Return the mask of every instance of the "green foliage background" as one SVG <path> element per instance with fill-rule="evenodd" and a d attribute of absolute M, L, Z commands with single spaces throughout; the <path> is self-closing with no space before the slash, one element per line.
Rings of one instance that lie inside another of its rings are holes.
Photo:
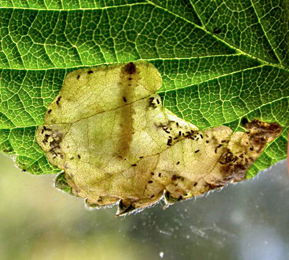
<path fill-rule="evenodd" d="M 36 128 L 44 122 L 44 115 L 46 108 L 57 94 L 67 73 L 77 68 L 94 66 L 139 60 L 146 60 L 154 64 L 160 71 L 163 77 L 163 86 L 159 92 L 165 106 L 181 117 L 202 129 L 225 124 L 237 130 L 243 117 L 250 119 L 257 118 L 270 122 L 277 122 L 285 128 L 282 135 L 270 145 L 258 160 L 250 169 L 247 176 L 251 177 L 286 157 L 287 132 L 289 123 L 289 27 L 289 5 L 287 0 L 273 0 L 263 1 L 235 0 L 231 1 L 211 0 L 198 1 L 194 0 L 105 0 L 78 0 L 40 0 L 34 1 L 12 0 L 1 0 L 0 14 L 0 149 L 4 154 L 17 155 L 16 162 L 19 167 L 34 174 L 45 174 L 59 172 L 49 164 L 34 137 Z"/>

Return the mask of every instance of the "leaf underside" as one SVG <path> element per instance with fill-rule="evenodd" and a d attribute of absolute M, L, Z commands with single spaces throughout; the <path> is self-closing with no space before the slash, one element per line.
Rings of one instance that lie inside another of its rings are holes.
<path fill-rule="evenodd" d="M 278 161 L 286 158 L 289 100 L 288 4 L 285 0 L 265 2 L 240 1 L 175 1 L 154 0 L 150 1 L 123 0 L 118 1 L 29 1 L 1 0 L 0 40 L 0 149 L 4 154 L 17 155 L 16 162 L 19 167 L 34 174 L 47 174 L 59 172 L 56 167 L 48 163 L 44 153 L 35 140 L 35 132 L 38 126 L 44 124 L 44 116 L 48 106 L 58 94 L 67 73 L 79 68 L 142 60 L 151 62 L 161 73 L 163 80 L 162 86 L 158 91 L 164 106 L 181 118 L 203 129 L 223 125 L 229 126 L 235 131 L 240 130 L 242 120 L 259 119 L 266 122 L 278 122 L 283 128 L 283 132 L 275 141 L 271 143 L 247 172 L 247 178 L 253 177 L 261 170 L 269 167 Z"/>

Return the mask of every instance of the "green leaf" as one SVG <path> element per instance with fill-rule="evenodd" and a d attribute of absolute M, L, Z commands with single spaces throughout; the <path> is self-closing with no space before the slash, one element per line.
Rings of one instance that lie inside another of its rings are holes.
<path fill-rule="evenodd" d="M 70 0 L 42 1 L 1 0 L 0 14 L 0 151 L 10 155 L 17 155 L 16 162 L 19 167 L 34 174 L 57 173 L 58 169 L 48 163 L 44 153 L 35 141 L 35 129 L 44 122 L 44 114 L 47 107 L 57 95 L 67 73 L 78 68 L 141 60 L 149 61 L 159 69 L 163 78 L 163 85 L 158 94 L 162 97 L 164 106 L 179 116 L 203 129 L 220 125 L 228 125 L 237 131 L 243 118 L 260 119 L 269 122 L 278 122 L 284 129 L 282 134 L 275 142 L 271 143 L 248 172 L 247 177 L 251 177 L 286 157 L 287 132 L 289 123 L 289 69 L 288 32 L 289 8 L 286 0 L 254 1 L 240 0 L 226 1 L 164 0 L 74 1 Z"/>

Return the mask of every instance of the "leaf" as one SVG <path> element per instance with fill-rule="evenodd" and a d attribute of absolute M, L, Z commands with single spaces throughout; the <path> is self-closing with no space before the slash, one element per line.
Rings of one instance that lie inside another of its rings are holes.
<path fill-rule="evenodd" d="M 166 207 L 178 201 L 198 196 L 210 190 L 218 189 L 230 183 L 244 180 L 247 170 L 259 156 L 267 145 L 280 135 L 282 128 L 276 123 L 269 124 L 255 120 L 251 122 L 242 122 L 248 131 L 233 133 L 229 127 L 221 126 L 201 131 L 195 126 L 181 119 L 162 106 L 160 98 L 155 92 L 162 87 L 161 73 L 151 64 L 146 62 L 127 63 L 86 69 L 80 69 L 68 74 L 58 95 L 48 107 L 45 117 L 45 125 L 38 128 L 36 134 L 36 140 L 46 154 L 48 161 L 64 171 L 56 180 L 56 187 L 84 198 L 89 205 L 95 207 L 106 206 L 118 203 L 119 208 L 117 215 L 122 215 L 143 209 L 154 204 L 163 197 Z"/>
<path fill-rule="evenodd" d="M 288 124 L 288 102 L 289 98 L 288 69 L 289 62 L 288 45 L 288 5 L 286 0 L 264 2 L 260 1 L 170 1 L 159 0 L 147 1 L 126 0 L 114 1 L 31 1 L 1 0 L 0 37 L 0 149 L 4 154 L 17 155 L 16 162 L 19 167 L 34 174 L 44 174 L 60 172 L 49 163 L 34 137 L 37 126 L 44 124 L 44 115 L 47 107 L 58 94 L 67 73 L 79 68 L 142 60 L 152 62 L 160 72 L 163 79 L 163 86 L 158 92 L 163 101 L 163 105 L 178 116 L 202 129 L 223 125 L 229 126 L 234 130 L 240 130 L 240 123 L 244 117 L 248 120 L 257 119 L 268 122 L 278 122 L 283 128 L 282 135 L 269 145 L 260 157 L 249 170 L 247 177 L 253 177 L 261 170 L 269 167 L 278 161 L 286 158 L 286 151 Z"/>

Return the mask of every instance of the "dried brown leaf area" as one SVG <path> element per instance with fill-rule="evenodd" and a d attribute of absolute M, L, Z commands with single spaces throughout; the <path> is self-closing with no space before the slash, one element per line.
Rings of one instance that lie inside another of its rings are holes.
<path fill-rule="evenodd" d="M 63 170 L 65 183 L 71 188 L 73 194 L 85 198 L 88 206 L 104 206 L 119 203 L 117 215 L 121 215 L 150 206 L 163 198 L 167 205 L 202 194 L 210 190 L 219 188 L 229 183 L 243 180 L 247 170 L 263 151 L 267 143 L 273 141 L 281 132 L 281 127 L 275 123 L 269 124 L 255 120 L 246 124 L 247 131 L 233 133 L 229 127 L 222 126 L 201 131 L 195 126 L 181 119 L 163 107 L 160 98 L 156 93 L 162 84 L 161 75 L 153 65 L 145 62 L 132 63 L 77 70 L 67 75 L 60 93 L 47 109 L 44 126 L 39 127 L 36 136 L 37 141 L 45 152 L 49 162 Z"/>

